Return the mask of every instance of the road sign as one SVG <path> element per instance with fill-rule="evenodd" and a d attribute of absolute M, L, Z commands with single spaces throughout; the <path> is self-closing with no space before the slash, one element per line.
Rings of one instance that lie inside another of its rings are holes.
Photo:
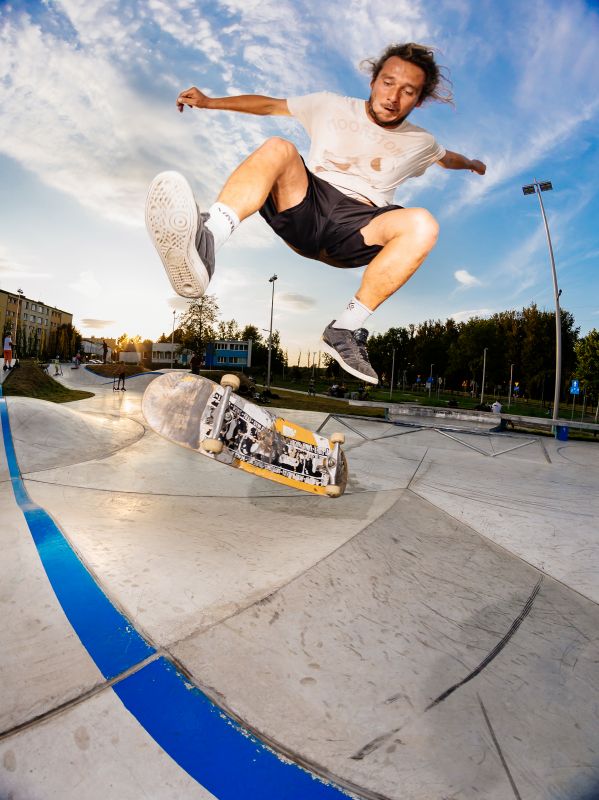
<path fill-rule="evenodd" d="M 580 393 L 579 380 L 577 379 L 573 379 L 571 383 L 570 392 L 571 395 L 579 395 Z"/>

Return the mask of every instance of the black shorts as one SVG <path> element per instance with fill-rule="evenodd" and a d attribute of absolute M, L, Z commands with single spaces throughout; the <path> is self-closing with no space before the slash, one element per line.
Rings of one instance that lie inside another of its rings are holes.
<path fill-rule="evenodd" d="M 299 204 L 279 213 L 270 194 L 260 210 L 261 215 L 278 236 L 302 256 L 319 260 L 337 267 L 348 268 L 365 266 L 382 250 L 382 245 L 366 245 L 360 231 L 375 217 L 388 211 L 403 208 L 399 205 L 373 206 L 348 197 L 330 184 L 307 170 L 308 182 L 307 194 Z"/>

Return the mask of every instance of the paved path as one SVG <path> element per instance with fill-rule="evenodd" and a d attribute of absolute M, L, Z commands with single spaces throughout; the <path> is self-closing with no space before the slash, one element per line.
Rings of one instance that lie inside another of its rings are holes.
<path fill-rule="evenodd" d="M 348 494 L 336 501 L 307 496 L 227 468 L 171 444 L 149 431 L 140 413 L 141 394 L 152 376 L 129 379 L 124 394 L 85 370 L 64 369 L 63 383 L 97 392 L 93 398 L 61 406 L 24 398 L 0 399 L 4 440 L 0 461 L 3 556 L 0 565 L 0 797 L 23 798 L 299 798 L 352 796 L 398 800 L 504 798 L 591 800 L 599 795 L 599 672 L 599 549 L 597 545 L 599 449 L 592 443 L 425 427 L 405 428 L 368 420 L 327 421 L 325 431 L 345 428 L 351 477 Z M 326 415 L 290 412 L 295 420 L 317 429 Z"/>

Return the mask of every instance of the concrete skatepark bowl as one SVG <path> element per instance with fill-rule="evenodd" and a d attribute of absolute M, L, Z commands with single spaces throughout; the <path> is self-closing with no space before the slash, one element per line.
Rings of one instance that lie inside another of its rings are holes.
<path fill-rule="evenodd" d="M 257 798 L 388 798 L 392 800 L 549 799 L 588 800 L 599 797 L 599 551 L 597 545 L 599 453 L 596 444 L 487 432 L 481 427 L 436 427 L 415 417 L 411 426 L 298 412 L 288 416 L 312 429 L 344 430 L 351 477 L 346 495 L 336 501 L 308 496 L 219 465 L 161 439 L 147 427 L 140 412 L 141 396 L 152 375 L 129 379 L 125 394 L 85 370 L 63 370 L 63 383 L 96 392 L 91 399 L 60 406 L 26 398 L 0 398 L 3 440 L 0 457 L 2 523 L 0 681 L 0 798 Z"/>

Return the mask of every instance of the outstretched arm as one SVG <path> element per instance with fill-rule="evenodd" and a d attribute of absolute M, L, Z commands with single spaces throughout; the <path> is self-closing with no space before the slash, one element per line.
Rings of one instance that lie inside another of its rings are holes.
<path fill-rule="evenodd" d="M 182 112 L 185 106 L 201 108 L 233 111 L 258 115 L 290 115 L 286 99 L 279 99 L 261 95 L 248 95 L 230 96 L 219 98 L 210 98 L 194 86 L 182 92 L 177 99 L 177 109 Z"/>
<path fill-rule="evenodd" d="M 447 169 L 460 170 L 467 169 L 480 175 L 484 175 L 486 171 L 486 165 L 482 162 L 478 160 L 471 160 L 461 154 L 447 150 L 444 157 L 437 162 L 438 164 Z"/>

